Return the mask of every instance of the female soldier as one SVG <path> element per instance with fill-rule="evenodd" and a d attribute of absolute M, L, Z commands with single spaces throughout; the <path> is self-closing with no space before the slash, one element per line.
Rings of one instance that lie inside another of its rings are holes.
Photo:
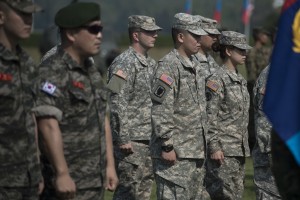
<path fill-rule="evenodd" d="M 244 188 L 245 162 L 245 157 L 249 156 L 248 135 L 247 129 L 248 121 L 248 111 L 250 101 L 245 79 L 237 72 L 237 65 L 244 64 L 246 57 L 247 50 L 251 48 L 246 41 L 245 35 L 231 31 L 223 31 L 220 36 L 219 44 L 213 47 L 215 51 L 220 51 L 220 56 L 223 61 L 223 65 L 217 71 L 207 78 L 206 87 L 207 110 L 209 126 L 208 137 L 208 177 L 206 185 L 212 199 L 220 199 L 224 200 L 231 199 L 238 200 L 242 198 Z"/>

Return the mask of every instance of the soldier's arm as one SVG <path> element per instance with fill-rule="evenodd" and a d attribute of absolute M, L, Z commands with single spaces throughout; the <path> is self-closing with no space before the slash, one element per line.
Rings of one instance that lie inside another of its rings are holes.
<path fill-rule="evenodd" d="M 209 153 L 212 154 L 219 151 L 222 151 L 221 142 L 220 144 L 219 135 L 219 129 L 220 129 L 218 121 L 218 115 L 220 108 L 221 97 L 222 89 L 220 82 L 219 82 L 217 77 L 210 77 L 206 83 L 206 92 L 207 106 L 208 126 L 209 124 L 208 130 L 207 137 Z"/>
<path fill-rule="evenodd" d="M 130 73 L 125 69 L 121 66 L 115 65 L 116 66 L 111 66 L 109 70 L 111 71 L 109 74 L 108 88 L 112 91 L 111 100 L 111 111 L 112 129 L 114 137 L 115 142 L 120 146 L 125 145 L 129 145 L 131 140 L 130 135 L 128 128 L 129 119 L 128 118 L 129 107 L 128 107 L 130 92 L 132 88 L 132 73 Z M 124 64 L 126 63 L 121 63 Z"/>
<path fill-rule="evenodd" d="M 158 64 L 157 70 L 154 77 L 152 90 L 151 95 L 153 102 L 151 114 L 152 119 L 153 131 L 156 142 L 162 146 L 162 154 L 163 158 L 173 163 L 176 159 L 176 155 L 173 149 L 173 141 L 172 137 L 174 133 L 177 129 L 173 119 L 174 112 L 175 92 L 176 94 L 175 87 L 175 83 L 176 81 L 174 75 L 166 63 L 162 62 Z M 170 147 L 169 150 L 163 150 L 164 147 Z"/>
<path fill-rule="evenodd" d="M 67 163 L 64 156 L 63 143 L 61 133 L 58 122 L 55 118 L 47 117 L 38 118 L 38 127 L 41 133 L 42 137 L 42 141 L 45 147 L 47 156 L 55 170 L 56 174 L 56 178 L 55 183 L 56 190 L 59 196 L 63 198 L 73 198 L 75 195 L 76 187 L 74 182 L 70 176 L 68 168 Z"/>

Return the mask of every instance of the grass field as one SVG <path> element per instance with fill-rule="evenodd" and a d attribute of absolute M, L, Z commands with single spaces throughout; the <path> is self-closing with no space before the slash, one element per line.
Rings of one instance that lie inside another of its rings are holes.
<path fill-rule="evenodd" d="M 245 184 L 245 188 L 243 200 L 253 200 L 255 199 L 255 195 L 253 181 L 253 166 L 252 161 L 249 157 L 246 162 L 246 171 Z M 171 46 L 170 48 L 155 48 L 149 51 L 150 56 L 157 60 L 161 58 L 167 53 L 171 50 Z M 35 48 L 25 48 L 28 53 L 32 56 L 37 63 L 39 63 L 40 56 L 38 50 Z M 246 79 L 246 71 L 244 66 L 239 66 L 238 70 Z M 113 193 L 109 192 L 107 192 L 106 191 L 104 200 L 111 200 L 112 198 Z M 152 191 L 151 200 L 155 200 L 156 199 L 155 195 L 155 186 L 154 186 Z M 121 48 L 123 50 L 128 47 L 125 47 Z"/>

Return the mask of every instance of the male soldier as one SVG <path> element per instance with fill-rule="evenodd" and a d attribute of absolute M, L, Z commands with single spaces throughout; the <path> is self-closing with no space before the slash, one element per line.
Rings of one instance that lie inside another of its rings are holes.
<path fill-rule="evenodd" d="M 107 189 L 113 190 L 116 186 L 117 178 L 114 167 L 112 144 L 109 128 L 109 122 L 105 115 L 107 100 L 107 93 L 100 75 L 89 58 L 99 52 L 102 35 L 102 28 L 100 18 L 100 8 L 98 4 L 94 3 L 83 2 L 69 5 L 63 8 L 56 13 L 55 20 L 55 24 L 59 27 L 61 36 L 61 45 L 58 46 L 56 51 L 42 62 L 39 67 L 39 76 L 34 89 L 36 97 L 36 106 L 34 110 L 37 116 L 38 124 L 42 139 L 41 149 L 44 168 L 43 172 L 45 180 L 45 190 L 42 195 L 42 199 L 76 199 L 80 200 L 99 199 L 103 199 L 103 192 L 106 168 Z"/>
<path fill-rule="evenodd" d="M 209 53 L 212 49 L 212 45 L 216 42 L 218 37 L 220 33 L 217 28 L 217 21 L 212 19 L 206 18 L 202 16 L 198 15 L 195 16 L 199 19 L 199 26 L 209 34 L 207 35 L 201 36 L 200 44 L 201 44 L 200 48 L 197 54 L 195 54 L 196 59 L 200 64 L 199 69 L 202 71 L 200 72 L 202 77 L 206 78 L 211 74 L 218 69 L 218 65 L 214 59 Z"/>
<path fill-rule="evenodd" d="M 114 194 L 114 199 L 129 199 L 133 200 L 146 199 L 150 198 L 151 191 L 154 178 L 153 173 L 149 147 L 149 142 L 151 134 L 151 109 L 152 103 L 150 95 L 151 83 L 152 76 L 156 63 L 147 53 L 154 46 L 158 33 L 161 28 L 155 24 L 155 19 L 147 16 L 133 15 L 128 18 L 128 27 L 130 43 L 130 47 L 113 61 L 109 69 L 109 81 L 108 86 L 113 92 L 111 99 L 112 108 L 111 109 L 113 137 L 115 148 L 115 156 L 118 163 L 118 174 L 120 178 L 120 183 Z"/>
<path fill-rule="evenodd" d="M 253 100 L 253 93 L 252 93 L 254 85 L 255 82 L 262 70 L 269 64 L 269 60 L 271 53 L 271 48 L 267 46 L 269 44 L 270 40 L 270 31 L 269 33 L 266 29 L 259 27 L 258 28 L 254 28 L 252 34 L 254 41 L 254 45 L 253 47 L 249 52 L 246 59 L 247 79 L 247 87 L 250 95 L 250 99 L 249 122 L 248 128 L 249 136 L 249 144 L 251 151 L 255 143 L 254 117 Z"/>
<path fill-rule="evenodd" d="M 19 41 L 30 36 L 32 25 L 32 14 L 42 9 L 30 0 L 1 0 L 0 3 L 0 103 L 0 116 L 1 120 L 0 125 L 0 199 L 7 200 L 38 199 L 38 184 L 41 179 L 37 153 L 35 124 L 34 117 L 31 111 L 33 104 L 33 99 L 31 91 L 31 81 L 36 75 L 36 67 L 32 60 L 18 44 Z"/>
<path fill-rule="evenodd" d="M 271 133 L 272 127 L 270 123 L 267 119 L 264 113 L 262 108 L 263 104 L 263 100 L 265 92 L 267 77 L 269 69 L 268 65 L 262 72 L 258 78 L 253 91 L 254 93 L 254 100 L 253 104 L 254 108 L 255 130 L 256 136 L 256 142 L 253 149 L 252 153 L 254 169 L 254 181 L 256 192 L 256 199 L 259 200 L 269 200 L 267 199 L 277 200 L 281 199 L 277 188 L 273 174 L 271 170 L 272 163 L 271 152 Z"/>
<path fill-rule="evenodd" d="M 174 21 L 172 29 L 172 36 L 175 48 L 163 58 L 159 61 L 153 82 L 152 92 L 151 94 L 153 101 L 152 112 L 153 134 L 151 138 L 151 151 L 153 159 L 153 165 L 157 187 L 157 199 L 202 199 L 204 170 L 203 164 L 205 157 L 205 139 L 204 126 L 206 122 L 206 106 L 204 89 L 205 85 L 204 81 L 200 81 L 199 75 L 196 70 L 193 55 L 199 51 L 200 43 L 200 36 L 208 34 L 197 25 L 198 20 L 192 15 L 181 13 L 177 13 L 174 17 Z"/>

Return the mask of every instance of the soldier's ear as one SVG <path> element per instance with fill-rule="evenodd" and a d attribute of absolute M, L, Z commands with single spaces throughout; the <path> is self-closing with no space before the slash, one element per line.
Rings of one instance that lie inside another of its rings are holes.
<path fill-rule="evenodd" d="M 179 43 L 183 43 L 184 39 L 184 37 L 185 37 L 183 33 L 178 33 L 177 35 L 177 39 Z"/>
<path fill-rule="evenodd" d="M 75 31 L 73 30 L 67 30 L 65 31 L 66 37 L 67 39 L 73 42 L 75 41 Z"/>
<path fill-rule="evenodd" d="M 138 34 L 140 33 L 136 32 L 133 32 L 132 35 L 133 40 L 135 41 L 139 41 Z"/>
<path fill-rule="evenodd" d="M 0 11 L 0 25 L 3 25 L 5 21 L 5 14 L 1 9 Z"/>

